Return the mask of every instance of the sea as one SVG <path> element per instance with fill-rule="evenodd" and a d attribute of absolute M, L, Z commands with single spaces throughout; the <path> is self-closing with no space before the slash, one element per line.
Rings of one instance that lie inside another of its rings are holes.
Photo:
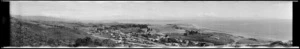
<path fill-rule="evenodd" d="M 279 20 L 275 19 L 277 20 L 215 20 L 211 21 L 197 20 L 190 20 L 172 21 L 121 21 L 119 22 L 130 23 L 135 23 L 152 24 L 193 24 L 203 28 L 205 28 L 213 30 L 221 31 L 221 32 L 235 35 L 242 36 L 250 38 L 264 39 L 271 40 L 278 40 L 283 41 L 292 40 L 292 20 L 281 19 Z"/>

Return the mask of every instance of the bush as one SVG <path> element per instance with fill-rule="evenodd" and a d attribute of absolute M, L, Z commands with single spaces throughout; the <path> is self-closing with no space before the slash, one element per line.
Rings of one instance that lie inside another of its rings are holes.
<path fill-rule="evenodd" d="M 84 37 L 86 38 L 80 38 L 76 40 L 74 45 L 72 45 L 76 47 L 79 46 L 104 46 L 113 47 L 118 45 L 118 44 L 114 42 L 109 39 L 102 39 L 104 40 L 100 39 L 93 39 L 89 37 Z"/>

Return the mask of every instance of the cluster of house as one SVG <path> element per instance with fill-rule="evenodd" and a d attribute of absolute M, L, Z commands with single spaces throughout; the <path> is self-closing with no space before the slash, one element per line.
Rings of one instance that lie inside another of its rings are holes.
<path fill-rule="evenodd" d="M 170 37 L 166 35 L 156 34 L 147 33 L 147 32 L 151 30 L 149 29 L 142 28 L 141 31 L 142 29 L 145 33 L 131 33 L 125 34 L 118 30 L 108 29 L 106 28 L 108 27 L 92 27 L 94 28 L 90 29 L 92 33 L 109 33 L 111 37 L 112 35 L 114 39 L 118 40 L 117 43 L 131 42 L 135 42 L 140 43 L 138 42 L 142 43 L 144 42 L 148 43 L 145 41 L 144 40 L 154 41 L 152 42 L 162 43 L 169 46 L 212 46 L 215 44 L 210 43 L 195 41 L 183 40 L 179 39 L 175 39 L 169 38 Z M 133 34 L 140 35 L 150 36 L 148 38 L 144 39 L 140 39 L 136 37 L 133 37 Z M 199 32 L 197 31 L 187 31 L 188 33 L 186 34 L 194 34 Z"/>
<path fill-rule="evenodd" d="M 159 43 L 163 43 L 169 46 L 212 46 L 215 44 L 211 43 L 203 42 L 195 41 L 185 40 L 179 39 L 169 38 L 169 36 L 158 36 L 155 38 L 147 38 L 151 41 L 158 42 Z"/>
<path fill-rule="evenodd" d="M 178 39 L 176 39 L 174 40 L 178 42 L 171 42 L 165 43 L 166 45 L 173 46 L 214 46 L 214 44 L 212 43 L 202 42 L 196 41 L 184 40 Z"/>

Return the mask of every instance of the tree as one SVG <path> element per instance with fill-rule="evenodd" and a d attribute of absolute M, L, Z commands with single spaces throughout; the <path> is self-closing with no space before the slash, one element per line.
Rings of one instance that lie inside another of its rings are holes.
<path fill-rule="evenodd" d="M 86 37 L 84 38 L 80 38 L 75 41 L 75 45 L 73 46 L 86 46 L 90 44 L 92 42 L 93 42 L 90 37 Z"/>

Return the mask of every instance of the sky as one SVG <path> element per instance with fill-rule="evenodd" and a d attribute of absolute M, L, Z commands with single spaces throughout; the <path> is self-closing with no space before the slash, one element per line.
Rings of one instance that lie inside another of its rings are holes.
<path fill-rule="evenodd" d="M 10 10 L 11 15 L 34 16 L 47 16 L 63 18 L 75 19 L 86 20 L 109 20 L 132 19 L 143 19 L 164 20 L 179 20 L 198 19 L 203 18 L 201 19 L 209 18 L 232 19 L 292 19 L 292 1 L 11 1 Z"/>

